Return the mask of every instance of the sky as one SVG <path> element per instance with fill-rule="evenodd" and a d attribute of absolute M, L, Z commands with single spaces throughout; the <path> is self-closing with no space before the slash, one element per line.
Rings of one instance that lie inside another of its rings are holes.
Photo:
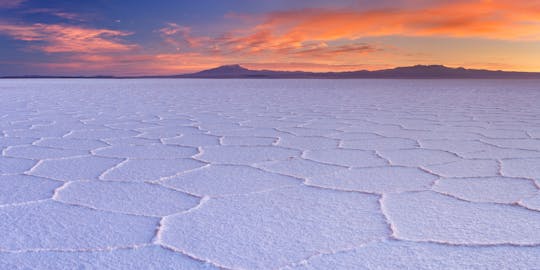
<path fill-rule="evenodd" d="M 239 64 L 252 69 L 322 71 L 373 70 L 420 64 L 441 64 L 445 66 L 520 71 L 540 71 L 540 0 L 431 0 L 395 0 L 391 1 L 343 0 L 192 0 L 127 1 L 119 0 L 0 0 L 0 75 L 116 75 L 121 76 L 182 74 L 228 64 Z"/>

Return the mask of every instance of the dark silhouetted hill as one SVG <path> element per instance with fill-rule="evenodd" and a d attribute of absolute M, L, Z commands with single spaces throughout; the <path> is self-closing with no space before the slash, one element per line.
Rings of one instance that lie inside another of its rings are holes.
<path fill-rule="evenodd" d="M 194 73 L 172 76 L 179 78 L 333 78 L 337 79 L 346 78 L 380 78 L 403 79 L 433 79 L 456 78 L 465 78 L 508 79 L 540 78 L 540 73 L 497 71 L 476 69 L 452 68 L 441 65 L 420 65 L 372 71 L 364 70 L 340 72 L 322 72 L 284 71 L 260 70 L 251 70 L 238 65 L 227 65 Z"/>

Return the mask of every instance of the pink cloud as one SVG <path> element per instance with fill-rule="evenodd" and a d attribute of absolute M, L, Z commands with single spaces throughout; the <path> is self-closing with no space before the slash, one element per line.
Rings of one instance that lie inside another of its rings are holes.
<path fill-rule="evenodd" d="M 39 23 L 27 25 L 15 24 L 0 21 L 0 34 L 5 34 L 15 39 L 30 42 L 30 48 L 43 51 L 49 53 L 72 52 L 83 53 L 95 53 L 112 52 L 129 51 L 137 46 L 123 42 L 120 38 L 132 34 L 129 32 L 106 29 L 79 27 L 81 26 L 53 24 L 43 24 Z"/>
<path fill-rule="evenodd" d="M 209 40 L 209 37 L 200 36 L 196 36 L 192 35 L 190 27 L 182 26 L 175 23 L 167 23 L 166 26 L 158 30 L 158 31 L 165 42 L 174 46 L 178 51 L 182 48 L 189 48 L 198 47 L 204 42 Z"/>

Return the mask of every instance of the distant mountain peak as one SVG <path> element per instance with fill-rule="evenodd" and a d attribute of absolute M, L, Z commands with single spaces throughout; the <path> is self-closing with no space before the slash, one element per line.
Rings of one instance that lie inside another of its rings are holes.
<path fill-rule="evenodd" d="M 243 69 L 247 69 L 245 68 L 239 64 L 231 64 L 229 65 L 224 65 L 217 67 L 220 68 L 230 68 Z"/>
<path fill-rule="evenodd" d="M 243 76 L 248 75 L 255 72 L 246 68 L 245 68 L 238 64 L 232 64 L 230 65 L 224 65 L 214 68 L 206 70 L 201 71 L 193 74 L 192 75 L 196 77 L 228 77 Z"/>
<path fill-rule="evenodd" d="M 224 65 L 214 68 L 205 71 L 212 71 L 229 72 L 248 71 L 248 70 L 249 69 L 245 68 L 239 64 L 233 64 L 229 65 Z"/>

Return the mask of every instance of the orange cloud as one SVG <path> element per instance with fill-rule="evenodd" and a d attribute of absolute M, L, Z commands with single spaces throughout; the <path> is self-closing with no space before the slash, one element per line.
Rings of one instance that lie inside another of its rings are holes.
<path fill-rule="evenodd" d="M 540 2 L 531 1 L 485 0 L 474 1 L 432 2 L 428 5 L 408 5 L 397 8 L 372 10 L 335 10 L 321 9 L 285 11 L 252 16 L 248 15 L 229 14 L 225 17 L 230 20 L 239 20 L 250 27 L 236 29 L 213 38 L 193 36 L 191 28 L 170 23 L 159 31 L 166 42 L 179 48 L 183 48 L 183 52 L 193 52 L 222 57 L 233 62 L 254 63 L 275 62 L 288 63 L 314 63 L 305 68 L 329 66 L 356 67 L 355 63 L 361 62 L 373 54 L 387 58 L 393 58 L 392 54 L 401 54 L 390 44 L 367 44 L 358 40 L 366 37 L 389 36 L 462 38 L 467 37 L 506 40 L 540 40 Z M 381 66 L 383 63 L 376 63 L 371 66 Z"/>
<path fill-rule="evenodd" d="M 87 28 L 69 25 L 51 24 L 43 24 L 39 23 L 28 25 L 19 25 L 0 21 L 0 32 L 18 40 L 35 42 L 29 47 L 49 53 L 73 52 L 78 53 L 94 53 L 115 52 L 128 51 L 136 47 L 135 45 L 126 44 L 118 38 L 132 34 L 128 32 L 107 29 Z"/>
<path fill-rule="evenodd" d="M 333 58 L 348 54 L 361 55 L 378 51 L 379 49 L 372 45 L 360 42 L 349 41 L 343 44 L 334 42 L 317 41 L 297 39 L 290 37 L 284 37 L 276 35 L 270 29 L 258 30 L 251 33 L 230 32 L 214 38 L 206 37 L 196 37 L 192 36 L 183 28 L 172 28 L 168 27 L 160 30 L 165 41 L 171 44 L 179 46 L 188 44 L 187 48 L 193 48 L 191 51 L 214 56 L 220 56 L 233 59 L 240 61 L 244 60 L 251 61 L 255 58 L 265 59 L 270 58 L 276 59 L 286 57 L 291 58 L 312 58 L 316 57 Z M 181 39 L 176 39 L 170 40 L 171 36 L 178 36 L 180 33 Z M 188 40 L 197 40 L 195 42 Z"/>
<path fill-rule="evenodd" d="M 303 40 L 320 40 L 353 39 L 369 36 L 398 35 L 409 36 L 431 36 L 470 37 L 498 39 L 532 39 L 536 40 L 540 39 L 540 2 L 536 1 L 478 0 L 480 1 L 460 1 L 449 3 L 441 3 L 427 7 L 414 8 L 388 9 L 364 11 L 344 10 L 302 10 L 270 13 L 264 22 L 256 27 L 259 31 L 269 32 L 284 39 Z"/>
<path fill-rule="evenodd" d="M 382 49 L 377 48 L 372 45 L 364 43 L 350 43 L 342 45 L 331 46 L 324 42 L 317 42 L 315 43 L 307 43 L 303 44 L 302 48 L 291 52 L 293 54 L 297 56 L 314 57 L 334 57 L 343 54 L 348 54 L 361 55 L 376 52 Z"/>

